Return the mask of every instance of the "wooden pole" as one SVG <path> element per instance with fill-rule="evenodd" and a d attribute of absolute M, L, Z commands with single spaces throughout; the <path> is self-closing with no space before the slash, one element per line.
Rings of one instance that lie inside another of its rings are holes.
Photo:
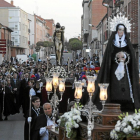
<path fill-rule="evenodd" d="M 47 58 L 47 75 L 48 73 L 48 56 Z"/>
<path fill-rule="evenodd" d="M 33 96 L 29 95 L 30 99 L 30 104 L 29 113 L 29 117 L 31 117 L 31 101 L 32 97 Z M 29 122 L 29 140 L 30 140 L 31 127 L 31 122 Z"/>
<path fill-rule="evenodd" d="M 69 56 L 68 58 L 68 75 L 69 73 Z"/>

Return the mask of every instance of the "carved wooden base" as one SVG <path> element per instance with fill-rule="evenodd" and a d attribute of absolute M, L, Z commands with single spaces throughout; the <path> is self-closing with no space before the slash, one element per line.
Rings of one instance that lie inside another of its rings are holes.
<path fill-rule="evenodd" d="M 140 137 L 129 137 L 131 138 L 127 138 L 127 140 L 140 140 Z"/>
<path fill-rule="evenodd" d="M 115 128 L 114 127 L 118 119 L 118 115 L 119 116 L 121 112 L 120 109 L 120 105 L 118 104 L 106 104 L 105 107 L 104 111 L 100 114 L 99 115 L 99 116 L 95 118 L 94 128 L 92 132 L 92 140 L 110 140 L 110 131 Z M 87 123 L 81 122 L 80 124 L 79 122 L 78 137 L 76 140 L 85 140 L 89 139 L 87 137 Z M 65 129 L 60 127 L 59 130 L 59 135 L 58 137 L 58 132 L 54 132 L 50 130 L 49 131 L 50 137 L 54 137 L 55 134 L 57 138 L 57 140 L 71 140 L 67 138 L 66 139 L 66 134 Z M 140 140 L 140 139 L 126 139 L 129 140 Z M 49 140 L 51 140 L 50 138 Z"/>
<path fill-rule="evenodd" d="M 99 116 L 95 118 L 95 123 L 100 126 L 103 127 L 110 127 L 115 126 L 117 121 L 119 120 L 118 116 L 121 114 L 120 105 L 118 104 L 105 104 L 104 111 L 100 114 L 99 115 Z"/>

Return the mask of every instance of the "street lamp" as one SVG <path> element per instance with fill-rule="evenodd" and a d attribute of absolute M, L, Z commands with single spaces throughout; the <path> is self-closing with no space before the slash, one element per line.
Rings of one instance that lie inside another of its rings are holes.
<path fill-rule="evenodd" d="M 89 26 L 94 27 L 94 25 L 90 24 L 89 25 Z"/>
<path fill-rule="evenodd" d="M 102 5 L 109 8 L 113 8 L 113 6 L 108 5 L 110 4 L 102 3 Z"/>

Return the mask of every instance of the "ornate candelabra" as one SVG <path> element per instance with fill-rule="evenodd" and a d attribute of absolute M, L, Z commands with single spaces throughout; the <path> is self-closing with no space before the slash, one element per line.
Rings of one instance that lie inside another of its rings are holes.
<path fill-rule="evenodd" d="M 104 110 L 104 106 L 107 99 L 107 88 L 109 84 L 103 84 L 105 83 L 101 84 L 101 83 L 99 84 L 100 90 L 100 99 L 102 103 L 103 108 L 102 109 L 100 112 L 94 104 L 93 105 L 92 98 L 93 94 L 95 90 L 95 83 L 96 77 L 91 76 L 87 76 L 88 82 L 87 90 L 89 94 L 89 100 L 88 104 L 85 105 L 83 109 L 78 108 L 82 113 L 83 116 L 87 116 L 86 117 L 88 121 L 87 132 L 88 130 L 88 140 L 92 140 L 92 131 L 94 127 L 94 117 L 96 116 Z M 78 104 L 82 96 L 82 83 L 80 82 L 75 82 L 75 88 L 76 86 L 75 93 L 75 97 Z"/>
<path fill-rule="evenodd" d="M 53 121 L 54 123 L 55 124 L 56 116 L 56 115 L 58 111 L 57 105 L 59 105 L 59 102 L 62 101 L 62 97 L 65 90 L 65 79 L 63 78 L 59 79 L 58 76 L 59 78 L 59 73 L 53 73 L 53 78 L 46 78 L 46 90 L 48 94 L 48 99 L 52 105 L 53 107 L 53 115 L 52 113 L 53 117 Z M 59 84 L 59 91 L 61 95 L 61 99 L 59 100 L 58 96 L 56 94 L 56 90 L 58 87 Z M 52 90 L 52 84 L 54 88 L 54 93 L 51 99 L 51 100 L 49 99 L 50 93 L 53 93 Z M 54 127 L 55 129 L 55 125 L 54 125 L 53 129 Z"/>

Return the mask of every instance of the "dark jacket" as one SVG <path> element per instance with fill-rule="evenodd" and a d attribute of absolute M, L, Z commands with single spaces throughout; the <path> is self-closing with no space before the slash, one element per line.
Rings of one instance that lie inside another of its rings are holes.
<path fill-rule="evenodd" d="M 29 124 L 27 120 L 29 116 L 29 109 L 26 114 L 25 119 L 24 132 L 24 140 L 28 140 L 29 138 Z M 31 127 L 32 129 L 32 124 L 33 126 L 35 120 L 37 117 L 37 113 L 34 111 L 36 111 L 34 107 L 32 107 L 31 112 L 32 121 L 31 122 Z M 43 114 L 44 112 L 43 113 L 43 109 L 44 108 L 40 107 L 40 114 L 39 115 Z M 31 132 L 32 134 L 32 130 L 31 128 Z"/>

